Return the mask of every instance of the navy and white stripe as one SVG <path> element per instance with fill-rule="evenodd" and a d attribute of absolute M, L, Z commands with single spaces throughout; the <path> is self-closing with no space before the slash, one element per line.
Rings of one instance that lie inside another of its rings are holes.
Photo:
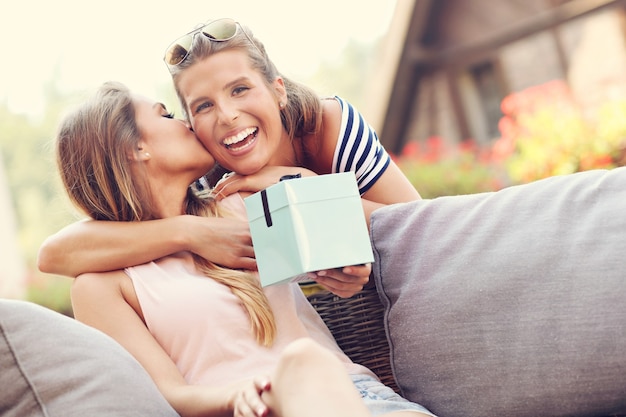
<path fill-rule="evenodd" d="M 390 157 L 380 142 L 375 131 L 366 122 L 363 117 L 351 104 L 337 96 L 335 98 L 340 103 L 342 110 L 341 126 L 338 141 L 333 160 L 333 173 L 354 171 L 361 196 L 368 191 L 384 172 L 390 163 Z"/>

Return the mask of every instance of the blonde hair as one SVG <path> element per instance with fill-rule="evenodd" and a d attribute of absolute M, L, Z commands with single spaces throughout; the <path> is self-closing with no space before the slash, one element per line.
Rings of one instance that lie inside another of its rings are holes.
<path fill-rule="evenodd" d="M 115 221 L 143 221 L 157 218 L 147 186 L 147 175 L 132 176 L 130 155 L 137 148 L 141 133 L 136 123 L 133 101 L 130 91 L 120 83 L 110 82 L 104 84 L 93 98 L 65 118 L 60 125 L 56 142 L 56 153 L 57 163 L 63 185 L 72 203 L 93 219 Z M 252 330 L 259 344 L 268 346 L 272 344 L 276 331 L 275 320 L 267 299 L 253 273 L 224 268 L 194 254 L 194 263 L 203 274 L 228 287 L 241 301 L 250 318 Z M 213 198 L 201 198 L 188 188 L 185 207 L 186 214 L 210 217 L 224 216 Z"/>

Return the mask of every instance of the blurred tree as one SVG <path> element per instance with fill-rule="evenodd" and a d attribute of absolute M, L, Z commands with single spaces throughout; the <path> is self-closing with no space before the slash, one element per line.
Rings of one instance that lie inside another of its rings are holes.
<path fill-rule="evenodd" d="M 4 167 L 4 163 L 2 155 L 2 148 L 0 145 L 0 297 L 13 298 L 23 298 L 25 294 L 26 284 L 26 274 L 25 265 L 21 251 L 16 242 L 16 237 L 17 229 L 13 203 L 9 189 Z"/>
<path fill-rule="evenodd" d="M 67 311 L 69 307 L 67 290 L 68 278 L 44 276 L 36 269 L 36 258 L 38 249 L 44 239 L 75 218 L 68 209 L 69 205 L 58 184 L 52 144 L 57 125 L 62 109 L 69 105 L 71 97 L 62 95 L 51 85 L 44 91 L 46 106 L 42 118 L 32 118 L 11 112 L 6 105 L 0 105 L 0 147 L 12 202 L 17 221 L 17 245 L 24 257 L 27 267 L 27 282 L 30 290 L 25 297 L 62 311 Z M 57 290 L 60 284 L 63 290 Z"/>
<path fill-rule="evenodd" d="M 339 95 L 346 99 L 358 109 L 364 108 L 367 89 L 364 84 L 369 79 L 368 75 L 374 67 L 376 55 L 375 50 L 380 45 L 380 41 L 374 44 L 364 44 L 351 40 L 344 50 L 340 58 L 331 62 L 322 62 L 319 66 L 317 71 L 307 80 L 301 80 L 315 89 L 322 95 Z"/>

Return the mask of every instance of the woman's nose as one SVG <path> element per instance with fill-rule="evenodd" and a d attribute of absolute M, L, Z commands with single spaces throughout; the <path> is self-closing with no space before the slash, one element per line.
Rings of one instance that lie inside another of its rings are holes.
<path fill-rule="evenodd" d="M 223 104 L 218 107 L 218 113 L 220 122 L 224 124 L 229 124 L 238 118 L 239 112 L 235 106 L 227 104 Z"/>

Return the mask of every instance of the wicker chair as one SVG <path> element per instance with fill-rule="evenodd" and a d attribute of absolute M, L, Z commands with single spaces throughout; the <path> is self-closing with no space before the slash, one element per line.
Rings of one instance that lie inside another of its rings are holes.
<path fill-rule="evenodd" d="M 399 392 L 390 365 L 390 351 L 384 325 L 384 309 L 374 285 L 368 285 L 365 289 L 353 297 L 347 299 L 343 299 L 327 291 L 314 292 L 308 296 L 309 301 L 318 312 L 342 349 L 354 362 L 364 365 L 374 372 L 384 383 Z"/>

